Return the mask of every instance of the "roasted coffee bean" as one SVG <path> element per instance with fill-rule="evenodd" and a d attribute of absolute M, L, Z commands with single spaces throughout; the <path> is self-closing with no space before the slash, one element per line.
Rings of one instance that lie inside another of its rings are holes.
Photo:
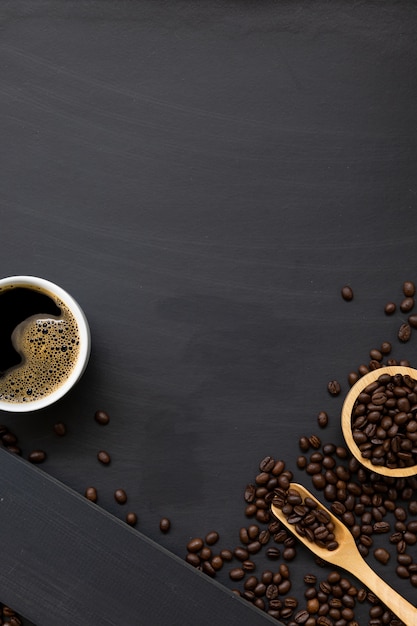
<path fill-rule="evenodd" d="M 305 624 L 309 618 L 310 616 L 308 611 L 306 610 L 302 610 L 298 612 L 294 615 L 294 620 L 296 624 Z"/>
<path fill-rule="evenodd" d="M 233 560 L 233 554 L 231 550 L 226 549 L 222 549 L 220 553 L 220 555 L 223 560 L 228 562 Z"/>
<path fill-rule="evenodd" d="M 413 328 L 417 328 L 417 315 L 415 314 L 408 316 L 408 321 L 409 325 Z"/>
<path fill-rule="evenodd" d="M 280 549 L 279 549 L 275 547 L 271 547 L 266 550 L 266 555 L 269 559 L 274 560 L 276 560 L 280 558 L 281 553 Z"/>
<path fill-rule="evenodd" d="M 229 571 L 229 576 L 231 580 L 235 581 L 242 580 L 245 576 L 245 570 L 242 568 L 236 567 L 238 568 L 234 568 Z"/>
<path fill-rule="evenodd" d="M 44 462 L 47 456 L 45 451 L 41 450 L 34 450 L 28 455 L 28 459 L 31 463 L 35 464 L 39 464 Z"/>
<path fill-rule="evenodd" d="M 256 490 L 255 486 L 252 484 L 248 484 L 246 487 L 244 494 L 244 498 L 247 503 L 251 503 L 253 502 L 255 498 Z"/>
<path fill-rule="evenodd" d="M 413 309 L 414 305 L 414 298 L 410 297 L 407 297 L 402 300 L 400 307 L 401 311 L 405 313 L 409 312 Z"/>
<path fill-rule="evenodd" d="M 109 453 L 103 450 L 102 450 L 98 452 L 97 457 L 100 463 L 106 465 L 110 464 L 111 460 Z"/>
<path fill-rule="evenodd" d="M 127 524 L 131 526 L 135 526 L 137 523 L 137 517 L 136 513 L 132 512 L 128 512 L 126 515 L 125 519 Z"/>
<path fill-rule="evenodd" d="M 219 571 L 223 566 L 223 560 L 220 555 L 215 555 L 211 560 L 211 564 L 215 571 Z"/>
<path fill-rule="evenodd" d="M 64 423 L 60 422 L 55 424 L 54 424 L 53 428 L 56 435 L 57 434 L 59 436 L 65 436 L 67 431 L 66 432 L 66 427 Z"/>
<path fill-rule="evenodd" d="M 106 425 L 109 423 L 110 419 L 108 413 L 102 410 L 97 410 L 94 415 L 95 421 L 101 425 Z"/>
<path fill-rule="evenodd" d="M 385 305 L 384 310 L 385 314 L 388 315 L 392 315 L 396 310 L 396 304 L 393 302 L 389 302 Z"/>
<path fill-rule="evenodd" d="M 329 417 L 328 419 L 328 414 L 324 411 L 320 411 L 317 417 L 317 421 L 320 428 L 324 428 L 328 425 Z"/>
<path fill-rule="evenodd" d="M 385 549 L 381 547 L 374 550 L 374 555 L 377 560 L 381 563 L 384 564 L 388 563 L 390 556 L 389 552 Z"/>
<path fill-rule="evenodd" d="M 413 282 L 411 281 L 405 281 L 402 286 L 403 294 L 407 297 L 413 297 L 415 294 L 415 286 Z"/>
<path fill-rule="evenodd" d="M 409 341 L 411 337 L 411 326 L 407 323 L 403 323 L 400 327 L 398 331 L 398 339 L 402 342 L 404 343 Z"/>
<path fill-rule="evenodd" d="M 234 549 L 233 553 L 234 557 L 243 562 L 249 558 L 249 554 L 248 550 L 240 546 L 239 546 Z"/>
<path fill-rule="evenodd" d="M 160 519 L 159 525 L 159 529 L 160 527 L 161 532 L 166 533 L 170 530 L 171 524 L 170 520 L 168 518 L 164 517 Z"/>
<path fill-rule="evenodd" d="M 98 497 L 96 488 L 92 487 L 88 487 L 85 491 L 85 494 L 84 494 L 87 499 L 93 502 L 97 502 Z"/>
<path fill-rule="evenodd" d="M 119 504 L 123 504 L 127 502 L 127 495 L 124 489 L 117 489 L 114 493 L 114 497 L 117 503 L 118 502 Z"/>
<path fill-rule="evenodd" d="M 199 552 L 203 547 L 204 543 L 202 539 L 197 537 L 192 539 L 187 543 L 187 548 L 188 552 L 195 553 Z"/>
<path fill-rule="evenodd" d="M 333 396 L 337 396 L 339 395 L 341 391 L 341 387 L 340 383 L 336 380 L 332 380 L 331 382 L 330 380 L 327 386 L 328 392 Z"/>
<path fill-rule="evenodd" d="M 219 536 L 218 532 L 214 531 L 210 531 L 205 537 L 205 543 L 208 545 L 213 545 L 219 540 Z"/>
<path fill-rule="evenodd" d="M 352 300 L 354 295 L 353 292 L 352 288 L 348 285 L 346 285 L 342 287 L 341 292 L 342 298 L 346 301 L 350 301 Z"/>
<path fill-rule="evenodd" d="M 272 457 L 268 456 L 267 456 L 259 463 L 259 468 L 261 472 L 269 472 L 273 469 L 275 465 L 275 461 Z"/>

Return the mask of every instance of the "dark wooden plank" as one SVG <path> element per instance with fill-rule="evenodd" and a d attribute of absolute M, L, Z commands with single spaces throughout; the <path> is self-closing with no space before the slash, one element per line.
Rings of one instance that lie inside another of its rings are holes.
<path fill-rule="evenodd" d="M 0 574 L 2 600 L 37 624 L 44 626 L 83 624 L 89 625 L 148 624 L 155 626 L 171 626 L 189 624 L 207 625 L 224 623 L 237 626 L 246 623 L 256 626 L 276 621 L 254 609 L 224 587 L 189 566 L 174 555 L 24 460 L 0 449 L 0 534 L 8 540 L 3 541 Z"/>

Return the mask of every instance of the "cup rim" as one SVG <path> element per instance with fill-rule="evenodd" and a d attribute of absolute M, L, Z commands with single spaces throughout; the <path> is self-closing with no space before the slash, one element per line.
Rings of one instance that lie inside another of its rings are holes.
<path fill-rule="evenodd" d="M 55 283 L 47 279 L 32 275 L 16 275 L 5 277 L 0 279 L 0 288 L 15 285 L 27 286 L 34 289 L 38 288 L 46 291 L 60 299 L 67 305 L 76 319 L 80 335 L 80 350 L 78 358 L 68 378 L 57 389 L 47 396 L 27 403 L 17 403 L 9 402 L 0 399 L 0 410 L 15 413 L 23 413 L 37 411 L 53 404 L 59 400 L 70 391 L 70 390 L 79 380 L 84 372 L 89 360 L 91 349 L 91 335 L 89 325 L 83 310 L 76 300 L 65 290 Z"/>
<path fill-rule="evenodd" d="M 370 384 L 375 381 L 383 374 L 389 374 L 392 376 L 399 373 L 403 375 L 408 375 L 417 381 L 417 370 L 413 368 L 404 366 L 386 366 L 370 371 L 362 377 L 352 386 L 345 399 L 342 407 L 341 418 L 341 424 L 344 437 L 349 450 L 362 465 L 372 472 L 383 475 L 387 477 L 405 477 L 412 476 L 417 474 L 417 464 L 411 466 L 394 468 L 390 468 L 383 466 L 373 465 L 370 459 L 365 459 L 362 455 L 360 450 L 353 438 L 351 423 L 352 410 L 355 402 L 361 392 Z"/>

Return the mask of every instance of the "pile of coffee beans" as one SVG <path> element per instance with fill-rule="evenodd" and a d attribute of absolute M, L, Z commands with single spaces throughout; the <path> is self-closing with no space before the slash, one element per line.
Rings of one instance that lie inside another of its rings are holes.
<path fill-rule="evenodd" d="M 417 382 L 409 376 L 382 374 L 377 380 L 367 386 L 359 395 L 353 407 L 352 414 L 352 432 L 353 438 L 359 449 L 363 458 L 369 459 L 374 466 L 385 466 L 392 469 L 411 466 L 417 464 Z"/>
<path fill-rule="evenodd" d="M 275 489 L 272 503 L 282 511 L 289 524 L 294 525 L 295 533 L 322 548 L 332 551 L 338 548 L 339 544 L 336 538 L 334 524 L 328 511 L 322 507 L 319 507 L 316 501 L 310 497 L 303 498 L 300 492 L 294 488 L 290 488 L 286 490 L 280 489 Z"/>

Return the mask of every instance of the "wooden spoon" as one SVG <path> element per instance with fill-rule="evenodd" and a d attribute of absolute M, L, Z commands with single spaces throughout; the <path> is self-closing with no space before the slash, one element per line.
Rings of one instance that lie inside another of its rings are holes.
<path fill-rule="evenodd" d="M 364 560 L 358 550 L 353 537 L 348 528 L 325 507 L 302 485 L 292 482 L 289 487 L 298 491 L 303 499 L 309 497 L 317 503 L 319 508 L 326 510 L 334 525 L 335 538 L 339 544 L 338 548 L 332 551 L 320 546 L 297 533 L 295 526 L 287 521 L 286 517 L 278 507 L 272 504 L 271 509 L 273 515 L 316 555 L 324 561 L 340 567 L 349 572 L 374 592 L 389 609 L 408 626 L 417 626 L 417 609 L 378 576 L 375 572 Z"/>

